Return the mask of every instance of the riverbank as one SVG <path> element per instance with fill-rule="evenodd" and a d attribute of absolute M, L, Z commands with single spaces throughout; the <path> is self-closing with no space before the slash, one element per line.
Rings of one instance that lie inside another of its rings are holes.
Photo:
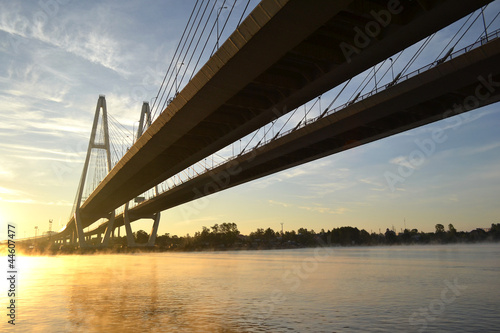
<path fill-rule="evenodd" d="M 204 226 L 202 232 L 196 232 L 194 236 L 171 236 L 167 233 L 156 237 L 154 246 L 148 248 L 149 235 L 141 229 L 133 234 L 135 245 L 130 247 L 126 236 L 120 237 L 111 237 L 109 241 L 109 247 L 103 248 L 101 244 L 101 238 L 97 237 L 87 240 L 87 245 L 81 248 L 74 244 L 52 244 L 51 239 L 17 242 L 16 250 L 31 255 L 115 253 L 158 252 L 173 252 L 259 250 L 311 248 L 322 246 L 334 247 L 339 246 L 369 246 L 392 245 L 459 244 L 490 242 L 500 242 L 500 224 L 492 224 L 490 228 L 478 228 L 468 232 L 456 230 L 452 224 L 447 225 L 449 230 L 445 231 L 444 226 L 436 223 L 436 232 L 421 232 L 416 229 L 406 229 L 399 233 L 387 228 L 385 233 L 369 233 L 365 230 L 347 226 L 326 231 L 322 229 L 319 233 L 305 228 L 300 228 L 296 231 L 277 232 L 271 229 L 258 229 L 248 235 L 241 235 L 235 223 L 214 224 L 210 229 Z"/>
<path fill-rule="evenodd" d="M 162 253 L 169 253 L 218 252 L 241 251 L 257 251 L 280 250 L 304 249 L 321 247 L 336 248 L 382 247 L 387 246 L 396 247 L 394 248 L 423 245 L 423 246 L 446 245 L 500 244 L 498 240 L 486 240 L 482 241 L 474 241 L 464 242 L 444 243 L 434 242 L 422 244 L 422 243 L 393 244 L 389 245 L 385 244 L 367 245 L 344 245 L 328 243 L 319 243 L 315 245 L 305 246 L 287 244 L 268 246 L 248 247 L 250 246 L 239 246 L 211 248 L 169 248 L 157 246 L 149 247 L 140 244 L 134 247 L 122 246 L 114 246 L 106 248 L 105 247 L 93 246 L 82 248 L 67 245 L 63 246 L 45 248 L 27 247 L 18 247 L 18 254 L 26 256 L 45 256 L 68 255 L 91 255 L 114 254 Z"/>

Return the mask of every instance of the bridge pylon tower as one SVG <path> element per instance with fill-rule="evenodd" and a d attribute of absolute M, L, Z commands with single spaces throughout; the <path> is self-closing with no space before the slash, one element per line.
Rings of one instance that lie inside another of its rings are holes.
<path fill-rule="evenodd" d="M 82 200 L 89 168 L 91 156 L 93 150 L 104 150 L 106 158 L 106 170 L 108 174 L 111 169 L 111 158 L 110 139 L 109 135 L 107 110 L 105 97 L 104 95 L 100 95 L 97 102 L 95 114 L 85 162 L 80 181 L 74 209 L 75 233 L 74 238 L 80 247 L 88 247 L 83 230 L 82 223 L 82 218 L 80 214 L 80 207 Z M 111 233 L 113 231 L 113 227 L 115 216 L 115 210 L 102 217 L 108 219 L 108 224 L 101 242 L 101 246 L 108 246 Z M 102 132 L 101 136 L 98 136 L 98 128 L 100 124 L 102 127 Z"/>
<path fill-rule="evenodd" d="M 152 121 L 150 108 L 149 103 L 145 101 L 142 106 L 139 124 L 136 136 L 136 141 L 140 138 L 146 129 L 151 125 Z M 139 246 L 135 242 L 132 230 L 130 225 L 131 223 L 131 217 L 129 213 L 129 202 L 126 202 L 123 217 L 127 240 L 127 246 L 132 247 Z M 144 245 L 149 246 L 154 246 L 157 235 L 158 228 L 160 219 L 160 212 L 156 212 L 155 214 L 146 216 L 134 216 L 134 220 L 142 218 L 150 218 L 154 220 L 153 225 L 149 237 L 148 242 Z M 158 186 L 154 186 L 154 196 L 158 195 Z"/>

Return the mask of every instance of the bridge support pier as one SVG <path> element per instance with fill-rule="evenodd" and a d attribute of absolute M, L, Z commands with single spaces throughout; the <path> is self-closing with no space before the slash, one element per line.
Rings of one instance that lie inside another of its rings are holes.
<path fill-rule="evenodd" d="M 101 244 L 102 247 L 108 247 L 109 245 L 109 240 L 112 232 L 112 230 L 114 234 L 114 228 L 115 212 L 113 211 L 108 221 L 108 222 Z"/>
<path fill-rule="evenodd" d="M 79 209 L 78 208 L 75 212 L 74 216 L 75 224 L 75 231 L 74 236 L 76 236 L 74 240 L 73 241 L 74 243 L 78 243 L 79 247 L 82 248 L 87 246 L 87 244 L 83 230 L 81 220 Z"/>
<path fill-rule="evenodd" d="M 159 224 L 160 218 L 160 212 L 159 212 L 154 215 L 154 220 L 153 224 L 147 245 L 151 247 L 155 245 L 156 238 L 157 236 L 157 232 Z"/>
<path fill-rule="evenodd" d="M 126 233 L 127 241 L 127 245 L 128 247 L 132 247 L 135 246 L 135 242 L 134 238 L 130 224 L 130 219 L 128 209 L 129 211 L 129 204 L 128 202 L 125 206 L 124 214 L 124 224 Z"/>
<path fill-rule="evenodd" d="M 130 225 L 131 223 L 129 211 L 129 202 L 125 206 L 124 214 L 123 214 L 125 230 L 126 230 L 127 244 L 128 247 L 132 247 L 145 246 L 151 247 L 155 246 L 156 237 L 161 215 L 160 212 L 158 212 L 152 216 L 144 216 L 139 218 L 149 218 L 153 219 L 153 225 L 148 240 L 147 244 L 136 244 L 133 233 Z M 133 220 L 139 219 L 138 217 Z"/>

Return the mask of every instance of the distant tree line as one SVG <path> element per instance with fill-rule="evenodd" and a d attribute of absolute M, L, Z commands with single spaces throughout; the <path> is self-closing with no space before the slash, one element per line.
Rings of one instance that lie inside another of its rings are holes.
<path fill-rule="evenodd" d="M 370 233 L 363 229 L 348 226 L 336 228 L 327 231 L 323 229 L 319 232 L 302 228 L 296 230 L 281 232 L 270 228 L 264 229 L 260 228 L 246 236 L 241 234 L 235 223 L 216 224 L 209 228 L 204 226 L 201 232 L 196 232 L 193 236 L 187 235 L 182 237 L 172 236 L 168 233 L 157 237 L 156 244 L 161 249 L 196 250 L 245 249 L 263 249 L 312 247 L 321 245 L 338 246 L 379 245 L 468 243 L 490 241 L 500 241 L 500 223 L 491 225 L 491 229 L 487 230 L 478 228 L 469 232 L 457 231 L 451 223 L 446 230 L 442 224 L 435 224 L 435 232 L 422 232 L 415 229 L 407 229 L 398 233 L 393 229 L 388 229 L 383 233 Z M 147 242 L 146 232 L 137 232 L 143 234 L 143 240 L 137 239 L 138 242 Z"/>
<path fill-rule="evenodd" d="M 323 229 L 319 232 L 305 228 L 285 232 L 275 231 L 270 228 L 265 229 L 259 228 L 247 235 L 241 235 L 236 223 L 222 223 L 207 227 L 202 227 L 202 231 L 196 232 L 193 237 L 188 234 L 180 237 L 176 235 L 172 236 L 168 233 L 157 237 L 155 243 L 157 249 L 161 251 L 166 250 L 194 251 L 205 250 L 246 249 L 280 249 L 325 246 L 358 246 L 381 245 L 430 244 L 491 242 L 500 241 L 500 223 L 494 224 L 488 230 L 478 228 L 469 232 L 457 231 L 451 223 L 446 229 L 442 224 L 435 224 L 435 232 L 422 232 L 415 229 L 407 229 L 398 233 L 393 229 L 388 229 L 383 233 L 370 233 L 363 229 L 359 229 L 355 227 L 345 226 L 326 231 Z M 136 244 L 146 244 L 149 239 L 148 233 L 142 230 L 133 233 Z M 110 241 L 114 248 L 125 248 L 127 244 L 127 237 L 112 237 Z M 39 250 L 50 250 L 51 246 L 49 240 L 38 241 L 35 247 Z M 98 244 L 100 240 L 94 239 Z"/>

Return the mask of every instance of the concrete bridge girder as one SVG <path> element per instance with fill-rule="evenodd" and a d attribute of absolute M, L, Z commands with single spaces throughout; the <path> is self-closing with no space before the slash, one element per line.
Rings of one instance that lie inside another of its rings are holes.
<path fill-rule="evenodd" d="M 358 0 L 342 1 L 290 1 L 282 4 L 265 0 L 239 28 L 169 106 L 147 132 L 126 155 L 119 164 L 82 206 L 90 221 L 111 208 L 115 208 L 158 183 L 260 127 L 275 118 L 274 109 L 288 111 L 339 84 L 435 31 L 490 1 L 440 0 L 433 2 L 432 10 L 426 12 L 417 2 L 405 2 L 405 11 L 400 15 L 394 15 L 392 23 L 397 24 L 397 18 L 402 20 L 401 25 L 388 27 L 376 38 L 348 61 L 338 64 L 338 60 L 332 60 L 329 72 L 322 74 L 323 65 L 315 63 L 298 76 L 305 77 L 305 84 L 277 102 L 271 99 L 271 105 L 237 128 L 222 129 L 220 136 L 212 138 L 209 146 L 202 139 L 196 144 L 189 132 L 205 119 L 214 114 L 232 98 L 242 92 L 246 86 L 268 71 L 273 71 L 282 63 L 302 61 L 309 64 L 314 57 L 310 55 L 302 59 L 293 49 L 310 38 L 314 40 L 316 34 L 325 34 L 325 28 L 333 27 L 344 19 L 346 12 L 355 13 L 361 17 L 370 18 L 370 11 L 387 2 Z M 181 150 L 183 140 L 194 144 L 188 155 Z M 136 174 L 143 178 L 130 181 Z M 291 68 L 292 77 L 297 76 Z M 303 15 L 306 11 L 312 15 Z"/>

